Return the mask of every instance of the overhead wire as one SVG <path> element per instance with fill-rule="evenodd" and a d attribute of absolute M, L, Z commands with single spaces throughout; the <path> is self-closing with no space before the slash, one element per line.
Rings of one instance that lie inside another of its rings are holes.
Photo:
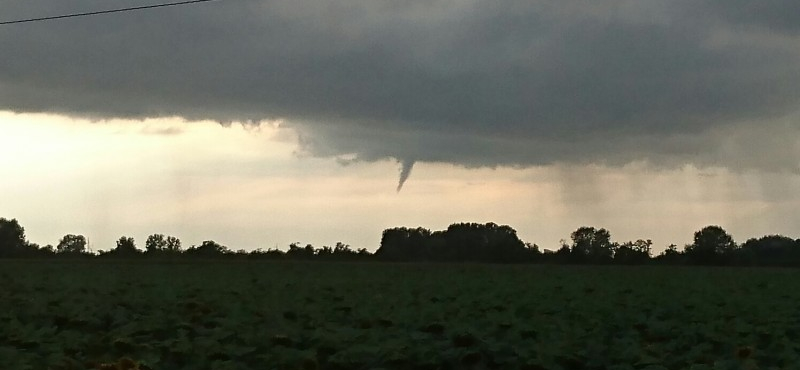
<path fill-rule="evenodd" d="M 185 0 L 174 2 L 139 6 L 122 8 L 106 10 L 66 14 L 14 20 L 8 21 L 0 21 L 0 25 L 4 25 L 37 22 L 60 19 L 91 16 L 98 15 L 134 11 L 158 8 L 193 4 L 206 2 L 217 1 L 219 0 Z"/>

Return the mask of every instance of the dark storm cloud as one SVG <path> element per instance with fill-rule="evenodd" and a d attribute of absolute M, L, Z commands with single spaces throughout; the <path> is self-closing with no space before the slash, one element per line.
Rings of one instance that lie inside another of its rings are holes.
<path fill-rule="evenodd" d="M 486 1 L 344 1 L 340 2 L 228 0 L 193 6 L 0 27 L 0 110 L 52 112 L 101 118 L 172 116 L 223 121 L 283 118 L 300 133 L 305 149 L 318 156 L 354 155 L 358 160 L 398 159 L 407 175 L 414 161 L 448 162 L 468 166 L 527 166 L 562 162 L 623 164 L 637 159 L 666 164 L 693 162 L 728 166 L 775 167 L 771 159 L 741 161 L 749 150 L 732 150 L 720 136 L 770 126 L 795 112 L 800 94 L 799 14 L 795 1 L 748 2 L 744 1 Z M 21 18 L 99 9 L 109 2 L 39 0 L 0 3 L 2 18 Z M 797 165 L 796 151 L 777 151 L 780 167 Z M 794 125 L 781 133 L 797 134 Z"/>
<path fill-rule="evenodd" d="M 798 22 L 798 16 L 800 13 L 800 2 L 792 1 L 759 1 L 737 0 L 715 0 L 707 2 L 707 5 L 703 5 L 706 15 L 722 17 L 733 23 L 741 26 L 756 27 L 768 30 L 782 32 L 797 34 L 800 30 L 800 22 Z"/>

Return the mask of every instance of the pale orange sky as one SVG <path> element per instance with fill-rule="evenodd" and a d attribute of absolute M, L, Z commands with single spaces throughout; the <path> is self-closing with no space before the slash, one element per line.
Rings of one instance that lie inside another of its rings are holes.
<path fill-rule="evenodd" d="M 357 248 L 377 249 L 383 229 L 397 226 L 424 227 L 439 231 L 456 222 L 493 222 L 513 226 L 523 240 L 552 250 L 576 228 L 584 225 L 609 228 L 615 241 L 651 238 L 659 251 L 671 242 L 681 246 L 690 241 L 693 232 L 708 224 L 721 224 L 740 242 L 750 237 L 776 233 L 797 237 L 799 196 L 785 191 L 776 193 L 769 188 L 798 189 L 800 180 L 793 174 L 732 173 L 722 169 L 688 167 L 656 170 L 640 163 L 621 167 L 551 165 L 546 167 L 467 169 L 447 164 L 418 163 L 402 192 L 395 192 L 399 165 L 393 161 L 363 162 L 341 165 L 335 158 L 317 159 L 301 152 L 290 129 L 280 128 L 280 122 L 265 124 L 256 129 L 234 124 L 227 127 L 211 122 L 187 122 L 177 119 L 93 122 L 61 116 L 0 112 L 0 171 L 4 180 L 0 182 L 0 217 L 19 219 L 32 243 L 55 244 L 66 233 L 85 234 L 94 250 L 110 249 L 120 236 L 133 236 L 141 249 L 148 234 L 163 233 L 179 237 L 186 247 L 211 239 L 235 249 L 285 248 L 292 242 L 331 245 L 341 241 Z"/>

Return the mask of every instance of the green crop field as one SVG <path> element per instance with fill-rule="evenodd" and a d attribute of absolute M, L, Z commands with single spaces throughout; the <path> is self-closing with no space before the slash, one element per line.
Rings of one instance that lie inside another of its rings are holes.
<path fill-rule="evenodd" d="M 182 263 L 83 261 L 0 261 L 0 366 L 5 369 L 553 369 L 800 369 L 800 270 L 726 268 L 431 265 L 233 262 L 204 262 Z"/>

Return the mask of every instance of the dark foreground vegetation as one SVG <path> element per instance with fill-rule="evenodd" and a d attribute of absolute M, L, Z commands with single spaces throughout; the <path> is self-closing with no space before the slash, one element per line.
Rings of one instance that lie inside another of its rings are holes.
<path fill-rule="evenodd" d="M 707 226 L 696 232 L 692 243 L 679 250 L 674 243 L 655 256 L 652 241 L 642 239 L 620 243 L 612 240 L 610 232 L 604 228 L 582 227 L 573 232 L 569 241 L 564 241 L 558 250 L 541 250 L 538 245 L 523 242 L 512 227 L 493 224 L 462 223 L 450 225 L 446 230 L 433 232 L 427 229 L 399 227 L 385 230 L 379 247 L 374 254 L 363 248 L 356 250 L 343 243 L 319 248 L 292 243 L 287 250 L 274 249 L 234 250 L 210 240 L 184 249 L 177 237 L 154 234 L 147 237 L 144 250 L 138 249 L 132 237 L 120 237 L 115 247 L 107 251 L 94 252 L 87 249 L 87 239 L 81 235 L 66 234 L 55 247 L 51 245 L 41 246 L 26 240 L 24 229 L 15 219 L 0 218 L 0 258 L 106 258 L 131 259 L 144 258 L 167 259 L 218 259 L 342 261 L 440 262 L 513 263 L 627 265 L 661 264 L 666 265 L 769 266 L 800 267 L 800 240 L 780 235 L 771 235 L 751 239 L 739 244 L 720 226 Z"/>
<path fill-rule="evenodd" d="M 793 269 L 645 266 L 623 267 L 530 265 L 267 262 L 241 262 L 229 259 L 189 263 L 184 261 L 74 260 L 0 260 L 0 357 L 3 369 L 99 370 L 257 370 L 442 369 L 461 370 L 498 369 L 509 370 L 672 370 L 795 369 L 800 362 L 800 275 Z"/>

